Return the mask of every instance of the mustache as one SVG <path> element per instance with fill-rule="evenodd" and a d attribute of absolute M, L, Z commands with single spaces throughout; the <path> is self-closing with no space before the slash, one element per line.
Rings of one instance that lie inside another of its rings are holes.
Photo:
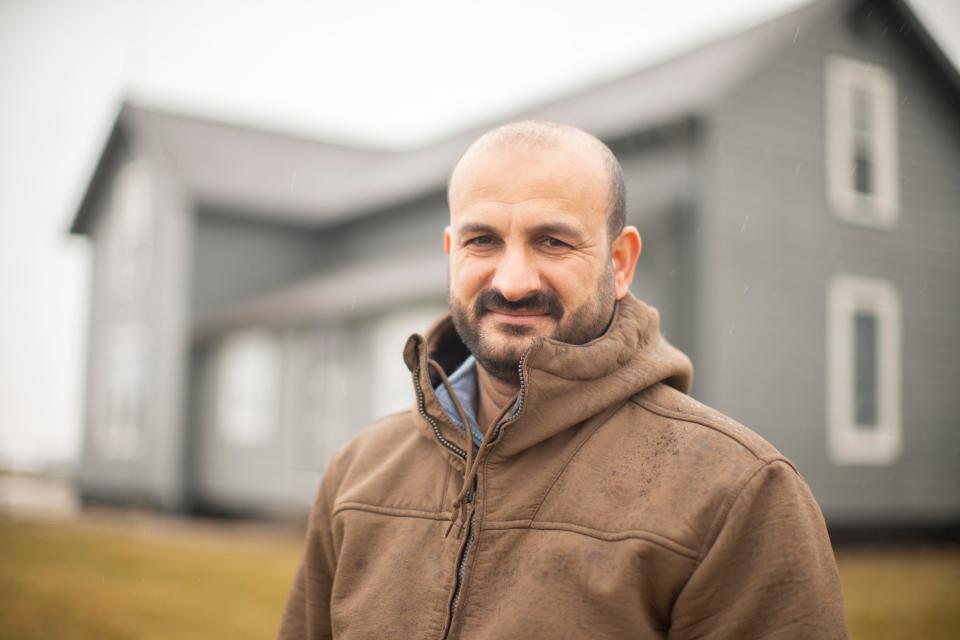
<path fill-rule="evenodd" d="M 548 315 L 558 321 L 564 315 L 564 310 L 559 298 L 555 293 L 548 291 L 538 291 L 519 300 L 513 301 L 508 300 L 498 291 L 494 289 L 486 289 L 479 294 L 474 305 L 474 311 L 477 318 L 491 311 L 514 312 L 525 312 L 542 313 Z"/>

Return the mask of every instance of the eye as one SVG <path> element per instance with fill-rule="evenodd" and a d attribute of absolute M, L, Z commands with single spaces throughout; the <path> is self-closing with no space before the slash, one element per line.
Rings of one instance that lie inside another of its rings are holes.
<path fill-rule="evenodd" d="M 464 246 L 471 246 L 479 248 L 484 248 L 493 246 L 496 242 L 496 240 L 493 236 L 487 235 L 482 235 L 469 238 L 464 242 Z"/>
<path fill-rule="evenodd" d="M 570 249 L 571 245 L 563 241 L 551 236 L 545 236 L 540 240 L 540 244 L 548 249 L 553 250 Z"/>

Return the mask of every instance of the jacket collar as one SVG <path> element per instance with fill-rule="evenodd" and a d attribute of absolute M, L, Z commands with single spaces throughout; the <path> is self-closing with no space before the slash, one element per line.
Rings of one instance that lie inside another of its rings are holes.
<path fill-rule="evenodd" d="M 574 345 L 543 337 L 536 339 L 521 360 L 521 387 L 518 411 L 504 422 L 490 452 L 491 457 L 512 456 L 627 400 L 644 389 L 662 382 L 687 393 L 692 380 L 692 366 L 689 359 L 660 335 L 658 311 L 629 294 L 617 303 L 612 321 L 604 334 L 589 343 Z M 437 360 L 446 371 L 453 371 L 469 354 L 456 332 L 448 312 L 436 322 L 425 338 L 419 335 L 410 336 L 404 352 L 405 362 L 413 374 L 417 392 L 417 406 L 413 407 L 417 424 L 426 437 L 437 440 L 437 433 L 462 446 L 463 434 L 450 422 L 435 396 L 427 362 L 430 357 Z"/>

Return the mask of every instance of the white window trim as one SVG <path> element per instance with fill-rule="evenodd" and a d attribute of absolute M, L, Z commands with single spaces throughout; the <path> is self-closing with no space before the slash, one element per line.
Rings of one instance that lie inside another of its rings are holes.
<path fill-rule="evenodd" d="M 103 402 L 101 417 L 96 429 L 95 440 L 98 451 L 106 458 L 114 460 L 135 460 L 141 456 L 143 445 L 144 406 L 146 386 L 145 382 L 147 345 L 147 331 L 143 323 L 128 323 L 111 327 L 106 334 L 104 378 L 104 387 L 101 395 Z M 132 407 L 131 411 L 123 410 Z"/>
<path fill-rule="evenodd" d="M 124 298 L 135 296 L 143 290 L 148 274 L 152 236 L 154 232 L 152 211 L 154 194 L 153 180 L 149 164 L 143 160 L 135 160 L 121 167 L 114 176 L 111 197 L 111 227 L 110 252 L 112 259 L 109 265 L 113 291 L 117 297 Z"/>
<path fill-rule="evenodd" d="M 338 450 L 355 433 L 348 426 L 350 422 L 348 407 L 353 377 L 350 368 L 349 347 L 350 335 L 346 325 L 332 324 L 317 326 L 307 334 L 308 347 L 304 349 L 309 355 L 310 361 L 306 369 L 304 397 L 306 413 L 298 422 L 298 428 L 302 430 L 300 445 L 296 453 L 299 467 L 322 472 L 334 451 Z"/>
<path fill-rule="evenodd" d="M 434 303 L 419 303 L 394 308 L 381 315 L 371 326 L 368 338 L 374 362 L 371 406 L 374 416 L 385 415 L 409 407 L 414 400 L 413 390 L 410 382 L 410 374 L 405 365 L 401 356 L 407 340 L 414 333 L 425 334 L 427 330 L 445 310 L 444 306 Z"/>
<path fill-rule="evenodd" d="M 828 448 L 831 460 L 837 464 L 885 465 L 894 461 L 900 454 L 902 443 L 901 394 L 901 301 L 896 289 L 889 281 L 848 274 L 834 276 L 828 286 L 827 315 L 827 396 Z M 878 418 L 876 427 L 869 430 L 858 428 L 854 420 L 854 350 L 852 324 L 856 311 L 867 311 L 876 315 L 878 322 L 877 384 Z"/>
<path fill-rule="evenodd" d="M 825 116 L 827 193 L 830 207 L 841 220 L 854 225 L 885 229 L 893 228 L 899 217 L 900 201 L 898 160 L 896 84 L 893 74 L 880 66 L 838 56 L 827 57 L 825 68 Z M 873 133 L 876 189 L 874 194 L 864 194 L 856 191 L 851 170 L 852 145 L 851 100 L 854 88 L 866 90 L 873 98 L 872 103 L 875 107 Z"/>
<path fill-rule="evenodd" d="M 275 441 L 279 428 L 281 397 L 282 352 L 278 336 L 272 332 L 260 329 L 246 329 L 229 333 L 220 344 L 217 360 L 215 415 L 216 431 L 221 441 L 234 449 L 261 449 L 269 446 Z"/>

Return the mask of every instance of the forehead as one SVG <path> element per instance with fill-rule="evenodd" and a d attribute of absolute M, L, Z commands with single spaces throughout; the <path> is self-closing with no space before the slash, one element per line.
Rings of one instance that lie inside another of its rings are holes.
<path fill-rule="evenodd" d="M 540 210 L 548 214 L 552 209 L 558 213 L 579 214 L 591 219 L 598 217 L 605 219 L 610 203 L 610 174 L 602 156 L 594 150 L 574 141 L 542 144 L 497 144 L 473 151 L 463 158 L 451 178 L 449 198 L 451 217 L 454 221 L 463 215 L 500 210 L 515 211 Z"/>

